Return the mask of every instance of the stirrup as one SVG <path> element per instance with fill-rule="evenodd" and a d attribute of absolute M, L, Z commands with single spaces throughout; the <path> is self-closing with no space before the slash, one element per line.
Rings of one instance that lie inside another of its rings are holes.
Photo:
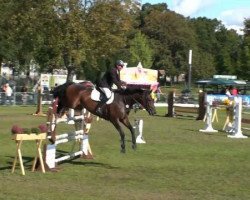
<path fill-rule="evenodd" d="M 103 115 L 103 111 L 102 111 L 101 107 L 99 107 L 96 109 L 96 113 L 100 115 Z"/>

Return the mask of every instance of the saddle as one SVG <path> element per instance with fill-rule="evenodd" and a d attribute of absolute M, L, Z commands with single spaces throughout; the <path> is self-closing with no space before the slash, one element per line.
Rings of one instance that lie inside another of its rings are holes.
<path fill-rule="evenodd" d="M 98 102 L 101 102 L 104 97 L 104 94 L 99 91 L 95 88 L 94 88 L 91 93 L 91 99 Z M 111 104 L 113 102 L 114 98 L 114 93 L 115 92 L 111 91 L 111 96 L 106 103 L 107 104 Z"/>

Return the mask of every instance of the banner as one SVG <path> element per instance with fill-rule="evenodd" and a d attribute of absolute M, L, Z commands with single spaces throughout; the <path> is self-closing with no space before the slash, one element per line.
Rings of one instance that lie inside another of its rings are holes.
<path fill-rule="evenodd" d="M 120 79 L 124 81 L 128 84 L 143 85 L 151 85 L 158 84 L 157 80 L 158 76 L 158 72 L 157 70 L 147 69 L 140 67 L 130 67 L 128 68 L 123 68 L 120 72 Z"/>
<path fill-rule="evenodd" d="M 218 102 L 222 102 L 227 99 L 233 99 L 234 96 L 220 95 L 216 95 L 208 94 L 207 97 L 207 101 Z M 250 95 L 237 95 L 242 97 L 242 104 L 247 107 L 250 107 Z"/>
<path fill-rule="evenodd" d="M 55 74 L 54 75 L 50 74 L 41 74 L 40 82 L 43 89 L 46 91 L 46 90 L 50 90 L 56 86 L 60 85 L 65 83 L 67 78 L 67 75 L 63 75 Z M 75 81 L 76 77 L 77 76 L 74 76 L 73 81 Z"/>

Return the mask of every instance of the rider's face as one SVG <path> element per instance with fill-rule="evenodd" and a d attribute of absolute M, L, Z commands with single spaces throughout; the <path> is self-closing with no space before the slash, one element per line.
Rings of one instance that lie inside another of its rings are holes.
<path fill-rule="evenodd" d="M 117 68 L 119 71 L 122 70 L 123 66 L 119 65 L 117 65 Z"/>

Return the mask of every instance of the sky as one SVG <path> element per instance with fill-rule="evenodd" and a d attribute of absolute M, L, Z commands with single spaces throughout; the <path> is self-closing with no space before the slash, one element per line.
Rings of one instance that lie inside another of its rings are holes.
<path fill-rule="evenodd" d="M 153 4 L 162 3 L 166 3 L 169 9 L 174 11 L 187 17 L 195 18 L 198 17 L 206 17 L 212 19 L 216 18 L 222 22 L 228 29 L 235 29 L 239 34 L 243 34 L 242 30 L 244 27 L 243 23 L 245 18 L 250 18 L 250 0 L 142 0 L 142 4 L 148 3 Z"/>

